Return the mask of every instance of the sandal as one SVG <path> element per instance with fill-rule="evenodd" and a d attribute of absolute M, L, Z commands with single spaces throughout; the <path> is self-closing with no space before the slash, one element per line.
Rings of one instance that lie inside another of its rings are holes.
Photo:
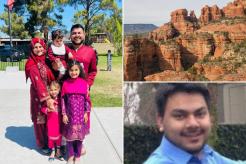
<path fill-rule="evenodd" d="M 48 160 L 50 162 L 52 162 L 56 159 L 53 157 L 49 157 Z"/>
<path fill-rule="evenodd" d="M 64 161 L 64 159 L 62 155 L 56 155 L 56 158 L 60 160 L 60 161 Z"/>
<path fill-rule="evenodd" d="M 48 159 L 49 162 L 53 162 L 55 160 L 54 155 L 55 157 L 55 149 L 52 149 L 52 150 Z"/>
<path fill-rule="evenodd" d="M 61 150 L 60 150 L 60 147 L 59 148 L 57 147 L 57 151 L 55 157 L 61 161 L 64 161 L 64 159 L 63 156 L 61 155 Z M 58 150 L 59 150 L 59 151 Z M 59 153 L 58 153 L 59 152 Z"/>

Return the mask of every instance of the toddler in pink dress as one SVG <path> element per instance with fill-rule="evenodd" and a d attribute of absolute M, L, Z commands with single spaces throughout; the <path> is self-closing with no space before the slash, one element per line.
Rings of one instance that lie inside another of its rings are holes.
<path fill-rule="evenodd" d="M 45 113 L 47 116 L 47 127 L 48 143 L 48 147 L 52 150 L 49 159 L 49 161 L 53 161 L 56 155 L 57 159 L 64 160 L 62 156 L 60 151 L 61 141 L 61 134 L 60 130 L 61 116 L 61 108 L 60 101 L 58 97 L 60 90 L 60 85 L 56 81 L 52 81 L 49 87 L 49 92 L 50 96 L 54 101 L 54 109 L 49 109 L 48 107 L 44 107 L 41 109 L 43 113 Z M 55 151 L 55 147 L 56 149 L 56 154 Z"/>

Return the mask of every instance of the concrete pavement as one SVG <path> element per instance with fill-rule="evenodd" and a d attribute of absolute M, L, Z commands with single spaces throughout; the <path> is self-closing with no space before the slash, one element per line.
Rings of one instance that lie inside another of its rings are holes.
<path fill-rule="evenodd" d="M 48 156 L 40 154 L 36 148 L 32 123 L 30 118 L 29 91 L 30 82 L 26 83 L 25 82 L 24 72 L 0 72 L 0 114 L 1 118 L 0 123 L 0 144 L 1 148 L 0 155 L 0 163 L 12 164 L 16 163 L 21 164 L 41 164 L 48 163 Z M 123 163 L 123 119 L 122 108 L 93 108 L 91 115 L 91 133 L 85 138 L 85 145 L 87 152 L 87 154 L 81 158 L 81 164 L 119 164 Z M 54 160 L 53 164 L 66 163 L 65 161 Z"/>

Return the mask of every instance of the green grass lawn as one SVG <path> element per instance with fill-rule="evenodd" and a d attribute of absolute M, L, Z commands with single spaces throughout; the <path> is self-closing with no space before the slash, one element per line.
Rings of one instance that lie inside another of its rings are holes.
<path fill-rule="evenodd" d="M 112 71 L 106 71 L 107 65 L 107 57 L 105 56 L 99 56 L 98 71 L 94 84 L 91 89 L 91 94 L 92 102 L 94 107 L 122 107 L 122 56 L 113 56 L 112 61 Z"/>
<path fill-rule="evenodd" d="M 112 61 L 112 71 L 106 71 L 107 65 L 107 57 L 101 55 L 100 57 L 99 55 L 98 71 L 94 84 L 91 89 L 91 94 L 92 102 L 94 107 L 121 107 L 122 105 L 122 56 L 113 56 Z M 24 70 L 24 68 L 26 60 L 24 60 L 20 62 L 0 62 L 0 70 L 5 70 L 7 66 L 19 66 L 19 70 Z"/>
<path fill-rule="evenodd" d="M 6 69 L 6 67 L 11 66 L 9 67 L 14 66 L 18 66 L 20 71 L 23 71 L 25 66 L 26 59 L 23 60 L 18 62 L 6 62 L 0 61 L 0 71 L 5 71 Z"/>

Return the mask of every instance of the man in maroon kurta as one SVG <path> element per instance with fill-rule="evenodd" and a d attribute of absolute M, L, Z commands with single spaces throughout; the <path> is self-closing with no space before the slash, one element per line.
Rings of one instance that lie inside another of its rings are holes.
<path fill-rule="evenodd" d="M 87 81 L 90 87 L 93 85 L 95 77 L 97 73 L 97 64 L 96 53 L 94 49 L 92 47 L 84 45 L 83 42 L 84 44 L 85 35 L 83 26 L 79 24 L 76 24 L 71 27 L 70 36 L 72 43 L 72 47 L 70 47 L 74 59 L 78 61 L 82 64 L 83 64 L 83 68 L 85 72 Z M 90 112 L 88 112 L 88 126 L 90 130 Z M 83 145 L 82 152 L 81 150 L 82 155 L 85 154 L 85 150 Z"/>
<path fill-rule="evenodd" d="M 82 25 L 78 24 L 76 24 L 72 26 L 70 36 L 72 43 L 71 51 L 73 55 L 73 58 L 83 64 L 85 73 L 87 78 L 87 81 L 90 87 L 93 85 L 94 80 L 97 73 L 96 58 L 96 54 L 93 48 L 89 46 L 87 46 L 83 44 L 85 37 L 84 29 Z"/>

